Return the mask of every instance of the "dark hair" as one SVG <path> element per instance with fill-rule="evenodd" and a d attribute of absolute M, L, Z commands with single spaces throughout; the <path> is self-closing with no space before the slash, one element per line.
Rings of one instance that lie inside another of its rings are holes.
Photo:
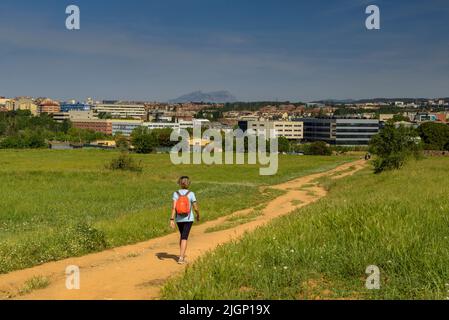
<path fill-rule="evenodd" d="M 190 183 L 190 178 L 187 176 L 183 176 L 178 179 L 178 183 L 181 188 L 186 189 L 189 187 L 191 182 Z"/>

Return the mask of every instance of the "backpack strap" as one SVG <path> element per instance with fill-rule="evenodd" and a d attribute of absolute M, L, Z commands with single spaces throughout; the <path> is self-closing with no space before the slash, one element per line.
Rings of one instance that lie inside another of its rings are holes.
<path fill-rule="evenodd" d="M 190 212 L 188 216 L 188 218 L 189 220 L 192 213 L 193 209 L 192 207 L 192 203 L 190 199 L 191 198 L 188 198 L 190 203 Z M 189 191 L 184 195 L 187 197 L 188 197 L 191 192 Z"/>

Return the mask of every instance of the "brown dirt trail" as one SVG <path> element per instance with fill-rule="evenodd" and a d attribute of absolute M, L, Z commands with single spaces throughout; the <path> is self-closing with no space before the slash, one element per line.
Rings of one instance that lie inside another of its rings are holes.
<path fill-rule="evenodd" d="M 0 298 L 58 300 L 69 299 L 82 300 L 93 299 L 97 300 L 114 299 L 158 299 L 160 295 L 160 290 L 167 279 L 182 272 L 185 267 L 177 264 L 175 260 L 178 253 L 178 233 L 173 233 L 168 235 L 133 245 L 124 246 L 76 258 L 72 258 L 45 264 L 31 268 L 14 272 L 0 276 Z M 225 230 L 213 232 L 206 232 L 206 230 L 220 225 L 233 215 L 243 215 L 252 212 L 252 208 L 240 211 L 227 216 L 193 227 L 189 242 L 188 259 L 190 263 L 206 252 L 213 249 L 222 244 L 238 238 L 244 234 L 277 218 L 319 200 L 326 195 L 326 191 L 313 181 L 318 178 L 326 176 L 336 179 L 351 175 L 365 166 L 365 161 L 360 160 L 344 164 L 332 170 L 299 178 L 272 187 L 286 192 L 268 203 L 260 215 L 251 221 Z M 80 266 L 80 290 L 66 290 L 66 281 L 65 270 L 68 265 Z M 17 294 L 26 282 L 34 277 L 46 277 L 50 283 L 45 289 L 37 290 L 25 295 Z"/>

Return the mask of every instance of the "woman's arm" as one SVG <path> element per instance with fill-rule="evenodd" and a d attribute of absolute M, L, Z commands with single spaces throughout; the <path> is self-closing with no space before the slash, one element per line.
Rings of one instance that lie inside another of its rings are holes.
<path fill-rule="evenodd" d="M 193 208 L 196 214 L 197 221 L 199 222 L 200 220 L 200 214 L 199 207 L 197 203 L 198 202 L 194 202 L 193 204 Z"/>
<path fill-rule="evenodd" d="M 176 200 L 174 200 L 173 203 L 171 214 L 170 222 L 170 226 L 173 228 L 175 228 L 175 223 L 176 207 Z"/>

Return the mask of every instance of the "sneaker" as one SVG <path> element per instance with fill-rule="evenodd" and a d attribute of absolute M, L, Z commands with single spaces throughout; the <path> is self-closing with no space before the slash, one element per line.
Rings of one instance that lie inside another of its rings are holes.
<path fill-rule="evenodd" d="M 186 264 L 186 262 L 184 258 L 182 257 L 181 256 L 178 260 L 178 264 L 179 264 L 181 265 Z"/>

